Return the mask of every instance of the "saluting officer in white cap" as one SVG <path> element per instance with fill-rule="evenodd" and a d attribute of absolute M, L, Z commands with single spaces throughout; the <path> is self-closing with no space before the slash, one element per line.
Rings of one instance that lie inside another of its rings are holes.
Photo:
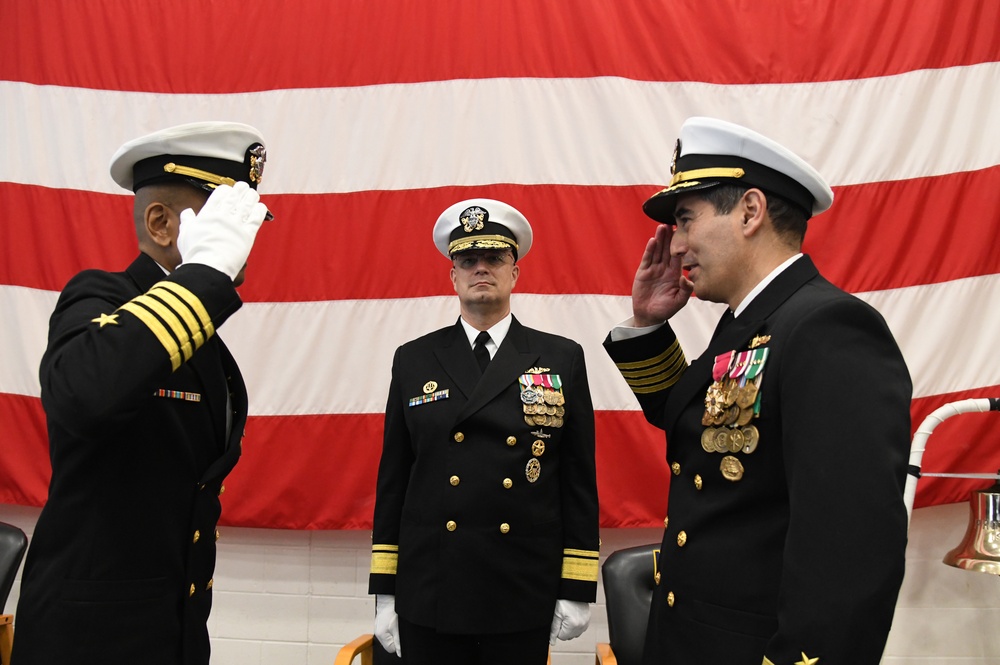
<path fill-rule="evenodd" d="M 546 663 L 549 644 L 579 636 L 589 624 L 590 604 L 596 597 L 599 549 L 598 506 L 594 453 L 594 417 L 582 348 L 572 340 L 524 327 L 511 314 L 510 297 L 533 239 L 531 225 L 517 209 L 500 201 L 479 198 L 458 202 L 442 212 L 433 229 L 434 244 L 452 264 L 450 275 L 459 299 L 460 317 L 456 323 L 398 347 L 393 362 L 377 486 L 369 592 L 377 595 L 375 634 L 385 649 L 404 655 L 408 664 L 484 665 L 515 662 L 529 665 Z"/>
<path fill-rule="evenodd" d="M 41 397 L 47 420 L 52 470 L 48 499 L 37 522 L 22 577 L 13 660 L 24 665 L 45 665 L 57 662 L 164 665 L 208 665 L 210 651 L 207 624 L 211 604 L 222 481 L 239 459 L 248 397 L 240 371 L 216 331 L 242 304 L 237 292 L 257 230 L 269 213 L 256 192 L 267 158 L 263 138 L 255 128 L 232 122 L 199 122 L 165 129 L 124 144 L 111 161 L 111 178 L 134 193 L 134 219 L 140 255 L 122 272 L 83 271 L 67 283 L 51 316 L 48 343 L 40 368 Z"/>
<path fill-rule="evenodd" d="M 695 117 L 682 124 L 668 185 L 643 204 L 645 213 L 660 224 L 645 247 L 633 286 L 633 317 L 613 330 L 604 343 L 649 420 L 665 431 L 672 482 L 642 663 L 725 663 L 729 665 L 879 663 L 903 574 L 907 524 L 903 493 L 909 447 L 911 383 L 904 360 L 883 318 L 871 306 L 827 282 L 801 248 L 808 220 L 830 208 L 834 194 L 819 173 L 790 150 L 748 128 L 715 119 Z M 706 350 L 688 364 L 671 322 L 693 296 L 727 306 Z"/>

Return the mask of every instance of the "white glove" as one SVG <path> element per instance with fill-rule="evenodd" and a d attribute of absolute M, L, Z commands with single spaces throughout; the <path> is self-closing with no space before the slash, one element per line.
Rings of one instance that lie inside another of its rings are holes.
<path fill-rule="evenodd" d="M 562 640 L 568 640 L 576 638 L 583 634 L 589 625 L 591 614 L 590 604 L 584 602 L 559 599 L 556 604 L 550 635 L 550 645 L 554 645 L 557 639 Z"/>
<path fill-rule="evenodd" d="M 259 202 L 259 195 L 246 183 L 241 181 L 232 186 L 220 185 L 215 189 L 197 215 L 189 208 L 180 213 L 181 221 L 177 243 L 184 264 L 202 264 L 217 269 L 234 280 L 245 264 L 258 230 L 267 212 L 266 206 Z"/>
<path fill-rule="evenodd" d="M 376 610 L 374 634 L 385 650 L 401 658 L 401 652 L 398 622 L 398 616 L 395 610 L 394 595 L 378 594 L 376 598 Z"/>

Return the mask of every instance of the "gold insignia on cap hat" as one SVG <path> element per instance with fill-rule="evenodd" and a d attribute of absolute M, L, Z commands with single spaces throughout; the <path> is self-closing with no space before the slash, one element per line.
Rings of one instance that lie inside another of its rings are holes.
<path fill-rule="evenodd" d="M 266 160 L 266 148 L 262 145 L 258 144 L 249 150 L 250 160 L 250 168 L 249 177 L 252 182 L 259 184 L 262 180 L 263 172 Z"/>
<path fill-rule="evenodd" d="M 532 232 L 531 227 L 524 215 L 512 206 L 501 201 L 483 198 L 477 198 L 460 201 L 450 206 L 439 215 L 432 232 L 433 241 L 440 253 L 451 260 L 455 254 L 470 250 L 512 250 L 516 261 L 528 253 L 532 243 Z"/>
<path fill-rule="evenodd" d="M 489 212 L 479 206 L 475 206 L 466 209 L 461 214 L 459 218 L 465 231 L 469 233 L 483 229 L 485 222 L 489 220 Z"/>
<path fill-rule="evenodd" d="M 681 153 L 681 141 L 679 137 L 675 143 L 675 147 L 673 153 L 670 166 L 670 173 L 672 177 L 676 172 L 676 167 L 677 161 Z"/>

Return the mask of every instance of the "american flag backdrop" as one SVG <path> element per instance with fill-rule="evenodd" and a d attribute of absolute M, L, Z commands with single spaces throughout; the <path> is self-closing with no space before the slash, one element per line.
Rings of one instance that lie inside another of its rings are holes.
<path fill-rule="evenodd" d="M 220 329 L 248 379 L 251 412 L 242 459 L 227 483 L 223 518 L 228 524 L 303 529 L 370 528 L 391 356 L 399 343 L 455 321 L 459 313 L 446 262 L 431 244 L 431 226 L 441 210 L 461 199 L 481 196 L 504 200 L 523 211 L 534 227 L 535 244 L 525 260 L 511 307 L 524 324 L 577 339 L 585 347 L 597 421 L 598 476 L 603 527 L 651 526 L 661 523 L 669 480 L 662 433 L 646 423 L 633 397 L 600 345 L 609 328 L 629 316 L 632 275 L 654 223 L 642 215 L 641 203 L 666 182 L 676 134 L 686 116 L 709 115 L 746 125 L 794 149 L 828 178 L 836 192 L 834 207 L 811 222 L 805 248 L 828 279 L 880 309 L 900 343 L 914 380 L 913 427 L 944 402 L 1000 394 L 1000 4 L 994 0 L 763 0 L 289 0 L 280 3 L 237 0 L 1 0 L 0 13 L 0 503 L 42 505 L 50 472 L 37 372 L 56 295 L 81 268 L 123 269 L 136 255 L 130 196 L 108 177 L 108 160 L 123 141 L 173 124 L 214 119 L 249 123 L 264 132 L 269 156 L 260 192 L 277 219 L 264 225 L 251 255 L 243 308 Z M 952 418 L 935 431 L 922 462 L 925 471 L 994 473 L 1000 466 L 1000 437 L 995 413 Z M 703 349 L 720 311 L 717 305 L 695 301 L 678 317 L 677 330 L 690 359 Z M 923 478 L 916 506 L 964 501 L 982 481 Z M 853 416 L 834 403 L 815 404 L 815 425 Z"/>

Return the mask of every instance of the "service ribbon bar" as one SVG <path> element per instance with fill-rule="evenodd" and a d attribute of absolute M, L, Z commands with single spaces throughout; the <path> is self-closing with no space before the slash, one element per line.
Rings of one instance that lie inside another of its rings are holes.
<path fill-rule="evenodd" d="M 164 389 L 159 389 L 154 392 L 154 396 L 177 399 L 194 402 L 200 402 L 202 398 L 201 393 L 170 390 Z"/>
<path fill-rule="evenodd" d="M 411 407 L 431 402 L 449 398 L 449 389 L 442 390 L 412 398 L 409 400 L 408 405 Z"/>

